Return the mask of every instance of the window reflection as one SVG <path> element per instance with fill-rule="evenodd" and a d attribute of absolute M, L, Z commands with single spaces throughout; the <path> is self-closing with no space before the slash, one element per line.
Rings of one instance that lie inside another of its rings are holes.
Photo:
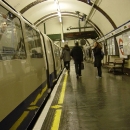
<path fill-rule="evenodd" d="M 26 40 L 28 43 L 30 53 L 30 57 L 33 58 L 42 58 L 43 57 L 42 44 L 41 46 L 40 34 L 27 24 L 26 23 L 25 29 L 26 27 Z"/>
<path fill-rule="evenodd" d="M 0 7 L 0 60 L 4 60 L 19 59 L 25 59 L 26 57 L 25 49 L 22 33 L 21 25 L 20 20 L 16 17 L 10 12 L 1 6 Z"/>

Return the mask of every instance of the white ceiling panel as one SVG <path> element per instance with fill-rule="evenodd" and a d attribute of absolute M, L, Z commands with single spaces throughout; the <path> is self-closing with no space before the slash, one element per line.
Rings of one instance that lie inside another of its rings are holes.
<path fill-rule="evenodd" d="M 56 8 L 54 4 L 55 3 L 51 1 L 48 1 L 44 2 L 35 6 L 31 8 L 22 15 L 27 18 L 27 19 L 33 23 L 37 21 L 36 20 L 40 19 L 42 17 L 51 13 L 56 12 Z"/>
<path fill-rule="evenodd" d="M 100 8 L 102 8 L 111 18 L 115 23 L 117 27 L 121 25 L 130 20 L 130 14 L 129 16 L 130 8 L 130 0 L 103 0 L 103 1 L 100 6 Z"/>
<path fill-rule="evenodd" d="M 29 4 L 35 1 L 33 0 L 21 0 L 23 1 L 19 0 L 4 0 L 8 2 L 6 3 L 8 3 L 18 11 L 19 11 L 25 7 Z"/>
<path fill-rule="evenodd" d="M 95 23 L 96 20 L 96 24 L 100 29 L 104 35 L 111 31 L 112 30 L 114 30 L 113 26 L 112 26 L 108 20 L 100 13 L 98 12 L 100 11 L 96 11 L 93 16 L 91 20 L 92 21 Z"/>

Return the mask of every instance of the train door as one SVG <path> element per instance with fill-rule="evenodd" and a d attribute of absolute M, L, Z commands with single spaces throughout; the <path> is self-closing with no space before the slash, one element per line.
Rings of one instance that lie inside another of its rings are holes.
<path fill-rule="evenodd" d="M 55 74 L 55 65 L 54 67 L 55 63 L 53 58 L 53 54 L 50 40 L 46 35 L 42 34 L 43 36 L 44 43 L 46 51 L 47 59 L 48 63 L 49 77 L 49 83 L 51 88 L 53 88 L 56 77 Z"/>
<path fill-rule="evenodd" d="M 29 25 L 26 22 L 25 24 L 25 34 L 26 44 L 29 50 L 28 53 L 28 57 L 30 60 L 30 64 L 31 68 L 30 75 L 31 80 L 35 81 L 36 82 L 31 82 L 31 87 L 35 89 L 34 90 L 38 87 L 40 87 L 42 84 L 44 87 L 47 81 L 46 68 L 45 58 L 44 60 L 43 51 L 44 51 L 42 47 L 40 36 L 39 32 L 34 29 Z"/>
<path fill-rule="evenodd" d="M 55 44 L 53 44 L 53 48 L 54 52 L 55 60 L 56 71 L 57 77 L 58 78 L 61 72 L 61 64 L 60 55 L 61 57 L 59 47 Z"/>
<path fill-rule="evenodd" d="M 64 63 L 62 59 L 60 61 L 62 71 L 64 68 Z M 62 52 L 62 48 L 60 47 L 59 46 L 60 56 L 61 58 Z"/>

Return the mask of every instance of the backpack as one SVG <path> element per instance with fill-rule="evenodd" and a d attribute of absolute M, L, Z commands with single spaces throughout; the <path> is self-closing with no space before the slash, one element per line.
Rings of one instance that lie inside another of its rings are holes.
<path fill-rule="evenodd" d="M 104 56 L 104 52 L 102 50 L 101 52 L 101 60 L 103 60 Z"/>

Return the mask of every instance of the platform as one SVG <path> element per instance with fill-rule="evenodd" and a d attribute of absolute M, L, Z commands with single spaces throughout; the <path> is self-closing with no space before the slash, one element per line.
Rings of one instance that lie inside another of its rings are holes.
<path fill-rule="evenodd" d="M 115 75 L 108 73 L 108 70 L 104 68 L 102 70 L 103 72 L 101 80 L 96 78 L 97 72 L 96 68 L 94 67 L 92 63 L 85 63 L 85 68 L 82 72 L 82 77 L 78 79 L 76 77 L 74 65 L 73 60 L 71 63 L 71 67 L 70 74 L 67 73 L 65 69 L 64 73 L 63 71 L 62 78 L 60 79 L 60 83 L 57 88 L 56 93 L 48 111 L 46 111 L 46 117 L 45 119 L 45 114 L 42 115 L 40 121 L 40 125 L 36 124 L 33 130 L 89 130 L 130 130 L 130 77 L 129 77 L 125 75 Z M 51 96 L 50 98 L 53 97 L 53 92 Z M 42 128 L 37 128 L 40 127 Z"/>

